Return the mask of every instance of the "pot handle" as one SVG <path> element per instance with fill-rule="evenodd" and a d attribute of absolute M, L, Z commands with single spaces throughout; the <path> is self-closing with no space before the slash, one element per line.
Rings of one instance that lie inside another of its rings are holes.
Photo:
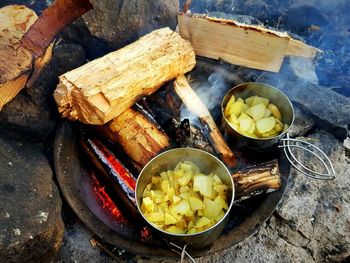
<path fill-rule="evenodd" d="M 287 133 L 285 138 L 281 138 L 282 144 L 277 147 L 283 148 L 286 157 L 292 166 L 297 170 L 305 175 L 314 179 L 325 180 L 331 180 L 335 178 L 336 174 L 332 163 L 328 156 L 319 148 L 312 144 L 308 142 L 301 140 L 290 138 L 289 134 Z M 316 171 L 311 169 L 307 167 L 299 160 L 298 160 L 293 152 L 293 149 L 300 149 L 311 154 L 315 157 L 322 163 L 324 167 L 327 172 L 325 173 Z"/>

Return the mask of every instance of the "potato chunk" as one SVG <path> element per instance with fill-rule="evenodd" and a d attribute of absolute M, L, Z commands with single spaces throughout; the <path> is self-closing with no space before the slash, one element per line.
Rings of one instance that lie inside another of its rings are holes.
<path fill-rule="evenodd" d="M 174 170 L 170 170 L 162 172 L 158 175 L 153 175 L 150 180 L 150 184 L 147 184 L 142 195 L 141 211 L 147 220 L 156 227 L 173 234 L 192 234 L 200 232 L 210 227 L 220 220 L 225 215 L 225 211 L 228 209 L 227 198 L 228 186 L 225 185 L 218 175 L 213 173 L 205 174 L 201 173 L 200 169 L 193 163 L 188 161 L 184 161 L 177 164 Z M 232 103 L 244 103 L 243 99 L 238 99 Z M 254 124 L 253 119 L 247 115 L 245 116 Z"/>

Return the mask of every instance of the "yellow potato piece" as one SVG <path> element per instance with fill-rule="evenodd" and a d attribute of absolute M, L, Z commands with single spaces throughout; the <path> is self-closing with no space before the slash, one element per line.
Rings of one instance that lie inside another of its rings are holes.
<path fill-rule="evenodd" d="M 185 230 L 176 226 L 171 226 L 167 228 L 164 230 L 170 233 L 177 234 L 184 234 L 185 232 Z"/>
<path fill-rule="evenodd" d="M 217 203 L 209 199 L 204 199 L 204 203 L 205 207 L 203 210 L 203 215 L 209 219 L 214 220 L 219 214 L 222 208 L 220 207 L 222 206 L 218 206 Z"/>
<path fill-rule="evenodd" d="M 256 121 L 264 117 L 265 113 L 265 111 L 266 107 L 264 103 L 260 103 L 256 105 L 249 108 L 249 109 L 245 112 L 255 120 L 253 121 Z"/>
<path fill-rule="evenodd" d="M 212 194 L 213 177 L 212 179 L 211 177 L 204 175 L 199 175 L 194 178 L 194 188 L 197 188 L 202 195 L 206 197 L 210 197 Z"/>
<path fill-rule="evenodd" d="M 175 212 L 176 212 L 181 215 L 185 215 L 190 209 L 190 205 L 188 201 L 186 200 L 181 200 L 180 202 L 174 205 L 174 208 Z"/>
<path fill-rule="evenodd" d="M 269 103 L 269 99 L 257 96 L 256 96 L 253 101 L 251 105 L 252 106 L 259 105 L 257 104 L 263 103 L 266 107 Z"/>
<path fill-rule="evenodd" d="M 249 106 L 252 106 L 253 100 L 254 102 L 254 98 L 258 96 L 257 95 L 253 95 L 255 96 L 252 96 L 248 98 L 245 99 L 245 103 Z"/>
<path fill-rule="evenodd" d="M 188 161 L 184 161 L 177 164 L 174 170 L 170 170 L 152 176 L 149 184 L 147 184 L 142 194 L 141 212 L 150 223 L 156 227 L 168 232 L 176 234 L 201 232 L 213 225 L 219 218 L 227 205 L 226 201 L 228 187 L 222 181 L 218 175 L 211 173 L 207 175 L 201 173 L 198 167 L 194 164 Z M 254 125 L 253 119 L 246 115 L 241 118 L 250 119 Z M 236 103 L 242 103 L 243 99 L 237 99 Z"/>
<path fill-rule="evenodd" d="M 259 132 L 260 133 L 262 134 L 271 131 L 274 127 L 276 122 L 274 117 L 267 117 L 269 118 L 264 118 L 257 121 L 256 122 L 256 127 Z"/>
<path fill-rule="evenodd" d="M 282 117 L 280 112 L 277 106 L 271 103 L 270 102 L 267 106 L 267 107 L 271 112 L 273 116 L 279 120 L 282 120 Z"/>
<path fill-rule="evenodd" d="M 229 113 L 230 115 L 234 115 L 238 116 L 241 112 L 244 106 L 244 102 L 240 101 L 238 101 L 236 102 L 232 105 Z"/>
<path fill-rule="evenodd" d="M 178 222 L 176 218 L 170 214 L 169 213 L 165 213 L 164 219 L 164 223 L 165 225 L 176 224 Z"/>

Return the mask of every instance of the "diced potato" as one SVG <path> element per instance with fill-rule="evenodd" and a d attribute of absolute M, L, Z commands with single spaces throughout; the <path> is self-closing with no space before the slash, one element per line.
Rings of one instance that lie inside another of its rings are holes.
<path fill-rule="evenodd" d="M 154 223 L 159 222 L 164 222 L 164 213 L 158 212 L 152 212 L 154 213 L 150 213 L 144 216 L 149 220 L 149 221 Z"/>
<path fill-rule="evenodd" d="M 252 104 L 254 100 L 254 98 L 258 95 L 255 95 L 250 97 L 246 99 L 245 98 L 245 102 L 248 106 L 252 106 Z"/>
<path fill-rule="evenodd" d="M 212 222 L 213 221 L 208 218 L 204 216 L 202 217 L 201 217 L 195 222 L 194 227 L 196 228 L 200 228 L 210 225 Z"/>
<path fill-rule="evenodd" d="M 212 194 L 213 177 L 212 179 L 211 177 L 204 175 L 199 175 L 194 178 L 194 188 L 197 188 L 202 195 L 206 197 L 210 197 Z"/>
<path fill-rule="evenodd" d="M 229 116 L 228 121 L 231 123 L 235 124 L 239 124 L 239 122 L 237 116 L 234 114 L 233 114 Z"/>
<path fill-rule="evenodd" d="M 276 119 L 276 123 L 274 127 L 274 128 L 277 132 L 281 132 L 283 129 L 283 123 L 278 119 Z"/>
<path fill-rule="evenodd" d="M 186 200 L 181 200 L 179 203 L 175 204 L 174 205 L 174 210 L 179 214 L 183 215 L 187 213 L 190 209 L 190 205 L 188 201 Z"/>
<path fill-rule="evenodd" d="M 225 196 L 228 190 L 228 186 L 227 186 L 223 184 L 217 184 L 219 185 L 214 185 L 213 189 L 220 194 L 220 195 Z"/>
<path fill-rule="evenodd" d="M 203 215 L 209 219 L 214 220 L 219 214 L 222 208 L 220 207 L 222 206 L 218 206 L 217 203 L 209 199 L 205 198 L 204 201 L 205 208 L 203 210 Z"/>
<path fill-rule="evenodd" d="M 164 230 L 168 232 L 170 233 L 177 234 L 184 234 L 185 232 L 185 230 L 176 226 L 173 225 L 169 227 Z"/>
<path fill-rule="evenodd" d="M 214 202 L 223 209 L 228 210 L 228 205 L 225 199 L 220 195 L 219 194 L 216 198 L 215 196 Z"/>
<path fill-rule="evenodd" d="M 253 121 L 256 121 L 264 117 L 265 113 L 265 111 L 266 107 L 264 103 L 260 103 L 256 105 L 249 108 L 249 109 L 245 112 L 255 120 Z"/>
<path fill-rule="evenodd" d="M 272 113 L 270 109 L 266 108 L 265 111 L 265 113 L 263 117 L 266 118 L 266 117 L 270 117 Z"/>
<path fill-rule="evenodd" d="M 158 184 L 159 183 L 161 178 L 158 176 L 152 176 L 151 180 L 152 184 Z"/>
<path fill-rule="evenodd" d="M 235 104 L 235 97 L 236 96 L 232 95 L 226 104 L 224 113 L 227 117 L 228 116 L 231 108 L 233 104 L 234 102 Z"/>
<path fill-rule="evenodd" d="M 183 199 L 181 197 L 174 195 L 173 196 L 172 203 L 175 204 L 181 201 Z"/>
<path fill-rule="evenodd" d="M 238 98 L 237 97 L 236 102 L 243 102 L 244 104 L 244 100 L 242 98 Z"/>
<path fill-rule="evenodd" d="M 170 214 L 169 213 L 165 213 L 164 220 L 164 224 L 167 225 L 176 224 L 178 222 L 176 218 Z"/>
<path fill-rule="evenodd" d="M 282 120 L 282 117 L 280 112 L 277 106 L 271 103 L 270 102 L 267 106 L 267 107 L 271 112 L 274 117 L 280 120 Z"/>
<path fill-rule="evenodd" d="M 182 186 L 186 186 L 190 181 L 193 175 L 192 172 L 193 171 L 189 171 L 185 173 L 184 172 L 183 176 L 178 178 L 177 180 L 178 184 Z"/>
<path fill-rule="evenodd" d="M 244 104 L 242 109 L 242 113 L 245 113 L 250 107 L 248 106 L 250 105 Z"/>
<path fill-rule="evenodd" d="M 256 122 L 256 127 L 259 132 L 260 133 L 262 134 L 270 131 L 274 128 L 275 124 L 275 118 L 273 117 L 267 117 L 269 118 L 264 118 L 257 121 Z"/>
<path fill-rule="evenodd" d="M 156 227 L 171 233 L 195 233 L 203 231 L 217 222 L 222 213 L 227 206 L 226 200 L 228 187 L 224 184 L 218 175 L 211 173 L 207 175 L 201 173 L 198 167 L 189 161 L 179 162 L 174 170 L 170 170 L 151 177 L 150 183 L 146 185 L 142 197 L 141 211 L 149 222 Z M 235 102 L 244 102 L 240 99 Z M 245 118 L 249 118 L 253 121 L 247 114 Z"/>
<path fill-rule="evenodd" d="M 252 122 L 250 127 L 248 131 L 246 131 L 250 134 L 252 135 L 250 136 L 254 135 L 254 133 L 256 126 L 254 122 Z"/>
<path fill-rule="evenodd" d="M 191 228 L 185 233 L 188 234 L 193 234 L 197 233 L 196 229 L 195 228 Z"/>
<path fill-rule="evenodd" d="M 188 201 L 190 196 L 190 193 L 188 192 L 184 192 L 179 195 L 182 199 L 183 199 Z"/>
<path fill-rule="evenodd" d="M 235 115 L 238 116 L 241 112 L 244 106 L 244 102 L 240 101 L 236 101 L 231 107 L 229 114 L 231 115 Z"/>
<path fill-rule="evenodd" d="M 222 209 L 219 214 L 214 220 L 216 222 L 220 221 L 220 220 L 224 217 L 225 213 Z"/>
<path fill-rule="evenodd" d="M 215 174 L 213 176 L 213 185 L 222 184 L 223 184 L 219 176 Z"/>
<path fill-rule="evenodd" d="M 240 124 L 239 128 L 241 132 L 242 131 L 248 131 L 250 128 L 253 122 L 253 120 L 246 114 L 242 113 L 238 119 L 238 120 Z"/>
<path fill-rule="evenodd" d="M 269 99 L 257 96 L 256 96 L 253 101 L 251 105 L 252 106 L 259 105 L 257 104 L 263 103 L 266 107 L 269 103 Z"/>
<path fill-rule="evenodd" d="M 153 212 L 154 207 L 154 203 L 151 199 L 150 197 L 144 197 L 142 203 L 143 205 L 148 212 Z"/>
<path fill-rule="evenodd" d="M 192 210 L 195 211 L 201 209 L 203 209 L 205 207 L 203 202 L 199 198 L 193 197 L 189 197 L 189 202 Z"/>

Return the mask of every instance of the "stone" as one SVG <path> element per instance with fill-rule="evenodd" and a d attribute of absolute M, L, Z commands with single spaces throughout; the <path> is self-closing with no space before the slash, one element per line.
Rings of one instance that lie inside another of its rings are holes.
<path fill-rule="evenodd" d="M 52 59 L 42 72 L 38 80 L 34 83 L 32 87 L 23 89 L 13 100 L 6 105 L 0 113 L 0 133 L 8 134 L 15 138 L 23 138 L 30 142 L 42 142 L 50 136 L 54 131 L 59 118 L 56 104 L 53 99 L 52 94 L 58 82 L 58 75 L 70 70 L 85 63 L 85 54 L 84 50 L 80 45 L 74 44 L 65 44 L 55 46 Z"/>
<path fill-rule="evenodd" d="M 288 132 L 291 137 L 305 136 L 306 135 L 311 131 L 313 130 L 315 126 L 315 122 L 312 117 L 311 117 L 300 109 L 298 106 L 294 106 L 295 113 L 295 117 L 293 125 L 290 128 Z"/>
<path fill-rule="evenodd" d="M 158 28 L 167 27 L 175 29 L 177 23 L 176 16 L 179 9 L 179 5 L 177 0 L 159 0 L 149 1 L 131 0 L 127 1 L 117 0 L 92 0 L 94 9 L 83 16 L 83 19 L 92 36 L 105 40 L 112 48 L 119 48 L 128 44 L 136 40 L 140 37 Z"/>
<path fill-rule="evenodd" d="M 328 88 L 309 82 L 309 80 L 297 77 L 290 65 L 289 61 L 286 60 L 279 73 L 275 73 L 267 72 L 260 77 L 258 82 L 263 82 L 275 86 L 285 93 L 293 103 L 298 106 L 301 110 L 312 117 L 318 126 L 328 131 L 340 140 L 344 140 L 347 136 L 350 125 L 350 99 L 339 94 Z"/>
<path fill-rule="evenodd" d="M 52 178 L 53 174 L 49 162 L 41 151 L 36 147 L 26 143 L 12 140 L 4 136 L 0 136 L 0 235 L 0 262 L 50 262 L 54 257 L 61 244 L 64 228 L 63 222 L 61 218 L 61 201 L 58 190 Z"/>

